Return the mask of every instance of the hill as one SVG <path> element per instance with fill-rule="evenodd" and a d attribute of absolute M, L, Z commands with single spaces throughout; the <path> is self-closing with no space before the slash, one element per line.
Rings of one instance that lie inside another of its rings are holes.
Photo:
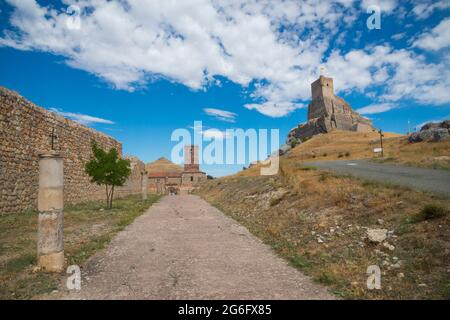
<path fill-rule="evenodd" d="M 175 164 L 169 160 L 163 157 L 162 157 L 151 163 L 146 163 L 146 169 L 149 174 L 157 173 L 178 174 L 182 173 L 184 169 L 180 166 Z"/>
<path fill-rule="evenodd" d="M 288 154 L 281 157 L 279 174 L 274 176 L 261 176 L 257 166 L 228 177 L 205 182 L 197 189 L 196 193 L 248 228 L 253 233 L 271 246 L 280 255 L 317 281 L 329 285 L 331 291 L 344 298 L 385 299 L 450 299 L 450 200 L 433 195 L 397 186 L 368 182 L 347 176 L 340 176 L 308 166 L 308 161 L 374 157 L 373 148 L 378 146 L 378 134 L 369 133 L 333 132 L 329 134 L 319 135 L 296 147 Z M 448 162 L 438 160 L 450 154 L 448 142 L 408 144 L 403 135 L 385 134 L 385 158 L 380 160 L 429 167 L 448 167 Z M 381 290 L 368 290 L 366 270 L 372 264 L 381 268 Z M 370 230 L 382 230 L 387 238 L 377 244 L 369 239 Z"/>
<path fill-rule="evenodd" d="M 317 135 L 293 148 L 289 153 L 281 157 L 282 161 L 287 162 L 303 162 L 322 161 L 342 159 L 370 159 L 376 162 L 383 162 L 394 163 L 418 167 L 450 170 L 450 141 L 410 143 L 408 141 L 407 136 L 393 133 L 384 133 L 383 143 L 384 151 L 384 157 L 382 158 L 379 153 L 375 154 L 373 150 L 380 147 L 380 137 L 377 132 L 365 133 L 342 131 L 337 130 L 329 133 Z M 239 175 L 259 175 L 259 171 L 258 166 L 248 169 L 251 171 L 244 171 L 237 174 Z"/>

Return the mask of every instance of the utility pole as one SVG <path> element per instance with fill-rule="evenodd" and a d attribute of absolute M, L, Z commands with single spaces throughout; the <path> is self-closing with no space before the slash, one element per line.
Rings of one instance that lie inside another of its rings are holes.
<path fill-rule="evenodd" d="M 383 138 L 384 136 L 381 129 L 377 132 L 380 134 L 380 141 L 381 153 L 381 157 L 384 157 L 383 141 Z"/>
<path fill-rule="evenodd" d="M 408 118 L 408 135 L 411 134 L 410 124 L 410 120 Z"/>

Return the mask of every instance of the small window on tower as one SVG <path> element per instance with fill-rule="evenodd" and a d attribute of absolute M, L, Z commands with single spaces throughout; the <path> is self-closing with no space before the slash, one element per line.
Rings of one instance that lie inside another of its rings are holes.
<path fill-rule="evenodd" d="M 191 183 L 193 180 L 193 176 L 190 177 Z"/>

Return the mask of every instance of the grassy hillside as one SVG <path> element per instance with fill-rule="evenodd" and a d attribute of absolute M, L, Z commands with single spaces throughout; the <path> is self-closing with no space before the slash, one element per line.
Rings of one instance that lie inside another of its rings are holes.
<path fill-rule="evenodd" d="M 450 141 L 432 143 L 424 142 L 412 144 L 408 142 L 406 136 L 389 133 L 385 133 L 384 142 L 384 159 L 380 159 L 378 154 L 373 154 L 373 149 L 380 146 L 379 133 L 368 133 L 364 134 L 352 132 L 334 131 L 333 133 L 318 135 L 294 148 L 291 153 L 290 157 L 300 161 L 334 160 L 339 159 L 358 159 L 369 158 L 375 161 L 389 162 L 421 167 L 445 169 L 450 169 Z"/>
<path fill-rule="evenodd" d="M 206 182 L 195 192 L 244 225 L 254 234 L 273 247 L 276 252 L 319 282 L 329 286 L 331 291 L 345 298 L 380 299 L 450 299 L 450 200 L 432 195 L 395 186 L 373 183 L 346 176 L 339 176 L 308 166 L 308 161 L 345 158 L 370 158 L 377 134 L 359 134 L 336 132 L 332 134 L 318 136 L 296 147 L 291 154 L 280 158 L 280 173 L 275 176 L 259 176 L 259 168 L 254 167 L 232 176 Z M 395 162 L 425 166 L 435 166 L 437 162 L 428 159 L 449 155 L 449 143 L 408 145 L 402 136 L 387 135 L 386 154 Z M 368 290 L 366 285 L 367 277 L 366 272 L 369 265 L 378 265 L 382 270 L 381 290 Z M 370 242 L 367 237 L 367 229 L 386 229 L 388 233 L 387 239 L 379 244 Z M 439 162 L 439 166 L 448 166 L 448 164 Z"/>

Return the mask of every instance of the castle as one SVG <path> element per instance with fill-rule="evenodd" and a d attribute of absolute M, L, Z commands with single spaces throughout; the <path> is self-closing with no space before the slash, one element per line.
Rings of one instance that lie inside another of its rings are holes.
<path fill-rule="evenodd" d="M 333 79 L 327 77 L 321 76 L 311 84 L 312 100 L 308 107 L 308 121 L 291 130 L 287 139 L 287 144 L 289 144 L 295 139 L 307 138 L 320 133 L 326 133 L 335 129 L 342 130 L 360 132 L 372 132 L 374 128 L 371 121 L 352 110 L 351 106 L 343 99 L 334 94 L 334 90 Z"/>
<path fill-rule="evenodd" d="M 184 151 L 185 159 L 183 168 L 162 157 L 155 161 L 146 165 L 146 169 L 149 179 L 148 183 L 149 191 L 154 193 L 169 194 L 180 194 L 187 193 L 199 182 L 207 179 L 205 172 L 200 171 L 198 157 L 198 146 L 192 145 L 186 145 Z"/>

